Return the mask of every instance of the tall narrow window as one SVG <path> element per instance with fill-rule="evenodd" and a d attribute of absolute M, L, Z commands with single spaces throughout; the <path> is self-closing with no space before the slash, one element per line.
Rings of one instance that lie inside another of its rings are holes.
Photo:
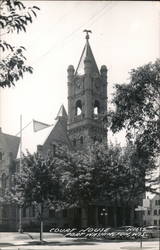
<path fill-rule="evenodd" d="M 154 210 L 154 215 L 157 215 L 157 210 Z"/>
<path fill-rule="evenodd" d="M 0 160 L 2 160 L 2 152 L 0 152 Z"/>
<path fill-rule="evenodd" d="M 73 139 L 73 146 L 76 146 L 76 139 Z"/>
<path fill-rule="evenodd" d="M 4 172 L 2 175 L 2 194 L 4 194 L 6 187 L 6 174 Z"/>
<path fill-rule="evenodd" d="M 52 151 L 54 157 L 56 153 L 56 145 L 54 144 L 52 144 Z"/>
<path fill-rule="evenodd" d="M 82 114 L 82 105 L 81 100 L 79 100 L 76 102 L 75 111 L 75 115 L 78 116 Z"/>
<path fill-rule="evenodd" d="M 82 146 L 83 142 L 83 136 L 81 136 L 80 139 L 80 143 Z"/>
<path fill-rule="evenodd" d="M 95 100 L 94 107 L 94 115 L 98 115 L 100 112 L 100 106 L 99 101 Z"/>
<path fill-rule="evenodd" d="M 154 220 L 154 225 L 157 225 L 157 220 Z"/>

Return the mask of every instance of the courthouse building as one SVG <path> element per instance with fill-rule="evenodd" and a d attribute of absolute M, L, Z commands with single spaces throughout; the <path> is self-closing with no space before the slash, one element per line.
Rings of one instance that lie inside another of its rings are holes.
<path fill-rule="evenodd" d="M 83 150 L 93 142 L 106 140 L 107 136 L 104 127 L 102 118 L 107 112 L 107 67 L 103 64 L 99 70 L 97 65 L 90 46 L 88 32 L 86 32 L 86 42 L 76 69 L 73 65 L 68 66 L 67 72 L 68 96 L 68 115 L 63 105 L 62 105 L 57 115 L 55 124 L 38 132 L 37 150 L 42 153 L 40 154 L 46 155 L 48 151 L 54 152 L 57 144 L 66 145 L 71 150 Z M 77 209 L 64 210 L 57 213 L 53 210 L 46 212 L 46 224 L 58 226 L 76 226 L 81 223 L 80 219 L 82 215 L 81 207 Z M 33 226 L 36 222 L 36 217 L 33 207 L 28 209 L 24 209 L 22 215 L 22 221 L 25 226 L 29 221 Z M 102 224 L 102 216 L 99 215 L 102 209 L 95 207 L 91 209 L 89 219 L 90 223 L 99 226 Z M 35 126 L 39 124 L 35 121 L 34 121 Z M 93 219 L 97 216 L 96 221 Z"/>
<path fill-rule="evenodd" d="M 41 152 L 44 156 L 49 150 L 54 151 L 56 146 L 60 144 L 65 145 L 70 149 L 82 150 L 84 149 L 93 142 L 106 139 L 106 132 L 104 128 L 102 120 L 103 116 L 107 111 L 107 68 L 103 64 L 99 70 L 98 68 L 89 43 L 89 31 L 86 31 L 86 42 L 76 69 L 74 66 L 70 65 L 67 70 L 68 98 L 68 115 L 64 106 L 61 106 L 57 116 L 55 124 L 38 132 L 39 141 L 36 141 L 37 151 Z M 1 196 L 8 185 L 12 185 L 12 179 L 15 169 L 15 160 L 17 156 L 20 139 L 18 137 L 4 134 L 0 131 L 0 178 Z M 0 226 L 2 229 L 8 226 L 8 230 L 11 230 L 14 226 L 17 231 L 18 219 L 19 221 L 18 211 L 10 206 L 0 206 Z M 50 223 L 61 226 L 68 225 L 68 223 L 75 224 L 76 218 L 79 218 L 80 211 L 77 210 L 73 220 L 73 211 L 62 210 L 58 216 L 52 209 L 45 214 L 49 219 Z M 37 220 L 36 212 L 33 207 L 25 209 L 25 207 L 22 212 L 22 224 L 26 225 L 29 224 L 35 224 Z"/>
<path fill-rule="evenodd" d="M 75 68 L 72 65 L 68 66 L 67 73 L 68 95 L 68 115 L 64 106 L 61 106 L 57 116 L 55 124 L 44 129 L 38 132 L 38 141 L 36 141 L 37 150 L 43 155 L 46 155 L 49 150 L 54 152 L 56 145 L 62 144 L 67 146 L 71 150 L 83 150 L 95 141 L 102 141 L 107 139 L 106 130 L 103 123 L 103 118 L 107 113 L 107 67 L 103 64 L 99 70 L 91 49 L 89 41 L 89 31 L 86 31 L 86 38 L 85 45 L 80 58 L 79 62 Z M 0 136 L 0 163 L 1 193 L 12 179 L 12 171 L 14 171 L 14 165 L 13 163 L 18 151 L 19 142 L 19 138 L 12 136 L 4 135 L 1 131 Z M 57 212 L 53 210 L 46 211 L 46 217 L 44 223 L 46 227 L 57 226 L 63 227 L 66 226 L 83 226 L 81 220 L 83 211 L 80 207 L 79 209 L 74 209 L 64 210 Z M 107 210 L 108 214 L 104 212 L 104 207 L 97 204 L 97 205 L 91 207 L 88 214 L 88 225 L 93 226 L 105 226 L 106 219 L 108 223 L 113 224 L 113 214 L 111 208 Z M 0 227 L 4 222 L 8 223 L 8 227 L 10 230 L 13 224 L 16 231 L 18 228 L 18 222 L 19 218 L 16 210 L 10 207 L 10 211 L 4 210 L 1 205 L 0 212 Z M 27 225 L 33 229 L 38 220 L 34 207 L 23 208 L 22 215 L 22 226 L 27 231 Z M 118 219 L 122 218 L 119 208 L 118 213 Z M 6 211 L 8 214 L 8 218 L 6 221 Z M 128 215 L 129 213 L 129 209 L 127 209 Z"/>

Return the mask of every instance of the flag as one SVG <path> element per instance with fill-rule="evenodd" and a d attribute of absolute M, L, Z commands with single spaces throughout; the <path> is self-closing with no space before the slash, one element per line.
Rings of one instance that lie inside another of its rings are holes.
<path fill-rule="evenodd" d="M 33 121 L 33 131 L 36 132 L 43 129 L 48 127 L 52 125 L 47 124 L 34 120 Z"/>

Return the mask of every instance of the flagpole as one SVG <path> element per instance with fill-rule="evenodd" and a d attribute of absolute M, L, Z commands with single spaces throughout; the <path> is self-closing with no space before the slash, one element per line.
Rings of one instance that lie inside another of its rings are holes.
<path fill-rule="evenodd" d="M 22 131 L 29 126 L 32 122 L 32 119 L 29 123 L 22 128 L 21 129 L 15 136 L 19 136 L 18 135 L 21 134 Z M 20 124 L 20 126 L 21 126 L 21 125 Z M 22 135 L 20 135 L 20 136 L 21 136 Z"/>
<path fill-rule="evenodd" d="M 21 176 L 22 164 L 22 113 L 20 116 L 20 157 L 19 172 Z M 20 204 L 19 211 L 19 227 L 18 232 L 21 233 L 23 232 L 22 227 L 22 208 Z"/>

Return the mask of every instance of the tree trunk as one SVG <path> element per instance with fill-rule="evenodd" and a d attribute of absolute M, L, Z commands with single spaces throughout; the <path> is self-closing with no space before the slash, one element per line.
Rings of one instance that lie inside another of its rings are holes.
<path fill-rule="evenodd" d="M 83 207 L 82 210 L 81 222 L 81 226 L 84 228 L 88 226 L 88 220 L 87 207 Z"/>
<path fill-rule="evenodd" d="M 125 206 L 122 206 L 122 225 L 123 227 L 126 223 L 126 210 Z"/>
<path fill-rule="evenodd" d="M 114 204 L 113 211 L 113 219 L 114 227 L 117 227 L 117 208 Z"/>
<path fill-rule="evenodd" d="M 131 207 L 130 218 L 130 225 L 134 226 L 132 225 L 136 224 L 134 222 L 134 216 L 135 218 L 134 213 L 134 206 Z"/>
<path fill-rule="evenodd" d="M 98 213 L 98 207 L 95 207 L 95 226 L 98 227 L 99 227 Z"/>
<path fill-rule="evenodd" d="M 43 220 L 41 220 L 40 223 L 40 240 L 42 243 L 43 239 Z"/>
<path fill-rule="evenodd" d="M 43 242 L 43 203 L 41 203 L 40 208 L 40 241 Z"/>

